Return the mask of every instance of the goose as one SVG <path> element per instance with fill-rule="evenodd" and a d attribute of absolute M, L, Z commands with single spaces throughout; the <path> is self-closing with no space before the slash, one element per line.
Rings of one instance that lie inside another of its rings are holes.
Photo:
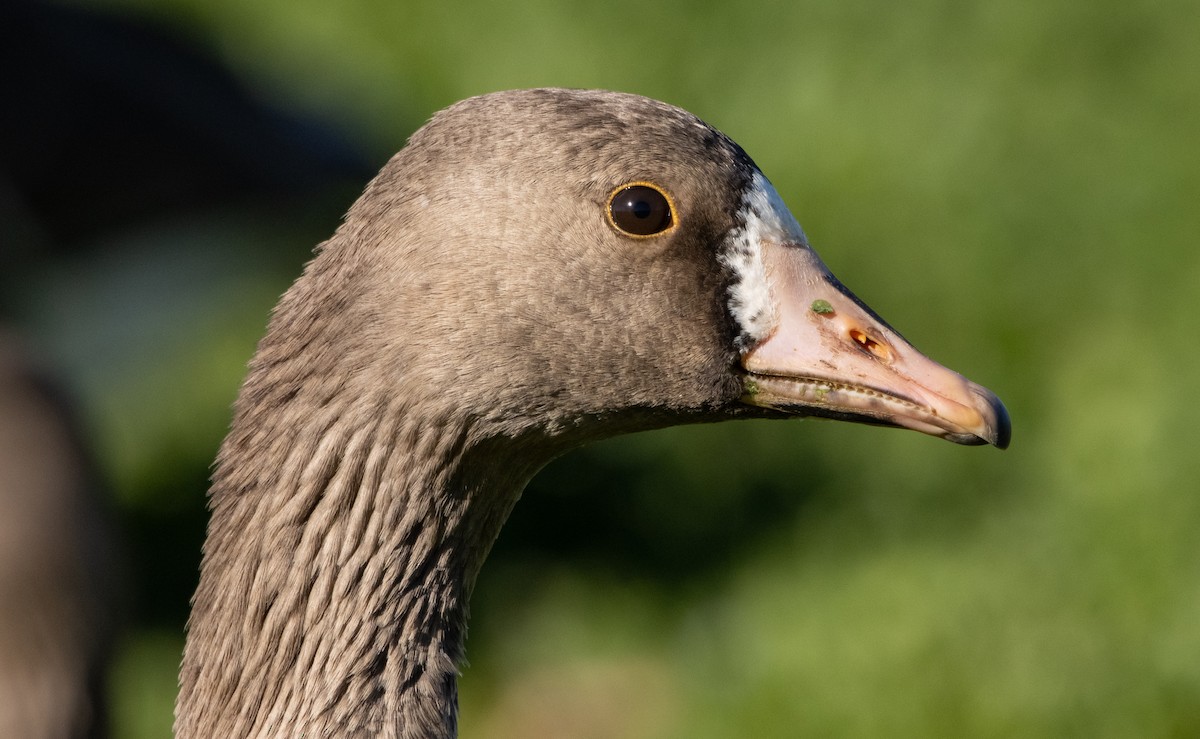
<path fill-rule="evenodd" d="M 97 739 L 108 736 L 107 673 L 120 628 L 123 587 L 121 560 L 98 472 L 66 395 L 15 329 L 0 323 L 0 737 L 30 739 Z"/>
<path fill-rule="evenodd" d="M 276 306 L 235 403 L 232 426 L 217 455 L 209 496 L 210 518 L 181 667 L 175 726 L 178 737 L 454 737 L 457 732 L 456 684 L 473 585 L 488 551 L 528 480 L 550 460 L 581 444 L 632 431 L 727 419 L 813 416 L 908 428 L 963 444 L 1009 444 L 1009 416 L 995 394 L 923 356 L 831 275 L 762 171 L 734 141 L 686 111 L 645 97 L 604 91 L 533 89 L 468 98 L 434 115 L 380 171 Z"/>

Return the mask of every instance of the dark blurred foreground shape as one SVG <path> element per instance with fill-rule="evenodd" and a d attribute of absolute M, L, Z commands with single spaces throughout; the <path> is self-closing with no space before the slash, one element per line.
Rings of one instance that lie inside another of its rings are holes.
<path fill-rule="evenodd" d="M 91 9 L 30 0 L 6 0 L 0 4 L 0 180 L 0 255 L 6 260 L 0 285 L 13 276 L 13 268 L 49 251 L 70 251 L 102 235 L 168 216 L 194 213 L 231 203 L 309 197 L 341 180 L 365 181 L 374 169 L 340 131 L 309 118 L 285 112 L 261 101 L 208 53 L 168 29 Z"/>
<path fill-rule="evenodd" d="M 115 636 L 120 589 L 113 531 L 94 472 L 66 403 L 26 357 L 12 335 L 0 328 L 0 737 L 16 739 L 60 739 L 106 736 L 105 675 Z"/>

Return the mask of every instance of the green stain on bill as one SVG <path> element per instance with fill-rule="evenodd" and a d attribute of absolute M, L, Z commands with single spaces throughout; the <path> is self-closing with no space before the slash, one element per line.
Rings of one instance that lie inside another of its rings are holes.
<path fill-rule="evenodd" d="M 825 315 L 834 313 L 834 310 L 832 306 L 828 301 L 821 299 L 816 299 L 811 305 L 811 310 L 818 314 Z"/>

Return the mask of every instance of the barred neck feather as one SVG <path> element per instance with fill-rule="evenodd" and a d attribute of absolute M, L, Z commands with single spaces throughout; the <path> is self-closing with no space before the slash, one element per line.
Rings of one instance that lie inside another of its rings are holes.
<path fill-rule="evenodd" d="M 381 397 L 346 400 L 344 394 L 315 409 L 300 395 L 277 407 L 245 407 L 219 458 L 213 489 L 213 517 L 184 660 L 178 736 L 276 737 L 302 728 L 308 736 L 448 736 L 454 734 L 457 664 L 461 661 L 469 591 L 483 558 L 531 470 L 492 471 L 485 496 L 477 468 L 492 466 L 464 420 L 398 409 Z M 275 434 L 267 459 L 254 450 L 264 434 Z M 199 644 L 220 658 L 199 662 L 193 652 Z"/>

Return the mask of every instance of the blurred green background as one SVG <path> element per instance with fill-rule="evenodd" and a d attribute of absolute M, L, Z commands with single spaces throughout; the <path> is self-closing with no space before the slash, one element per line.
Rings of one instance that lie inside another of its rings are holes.
<path fill-rule="evenodd" d="M 85 7 L 151 24 L 225 64 L 256 101 L 324 122 L 374 170 L 433 112 L 463 97 L 499 89 L 548 85 L 619 89 L 687 107 L 740 142 L 778 188 L 833 271 L 923 351 L 999 393 L 1015 422 L 1011 450 L 964 449 L 912 433 L 813 421 L 682 428 L 613 440 L 567 456 L 543 472 L 526 492 L 480 578 L 461 688 L 464 737 L 1200 737 L 1200 434 L 1195 430 L 1200 290 L 1200 16 L 1194 0 L 998 2 L 799 2 L 411 3 L 380 0 L 101 0 Z M 74 389 L 118 509 L 133 584 L 129 626 L 113 675 L 114 736 L 168 736 L 188 598 L 196 580 L 208 467 L 226 427 L 237 386 L 272 305 L 366 180 L 350 167 L 299 199 L 237 199 L 113 226 L 34 266 L 7 297 L 15 317 Z"/>

